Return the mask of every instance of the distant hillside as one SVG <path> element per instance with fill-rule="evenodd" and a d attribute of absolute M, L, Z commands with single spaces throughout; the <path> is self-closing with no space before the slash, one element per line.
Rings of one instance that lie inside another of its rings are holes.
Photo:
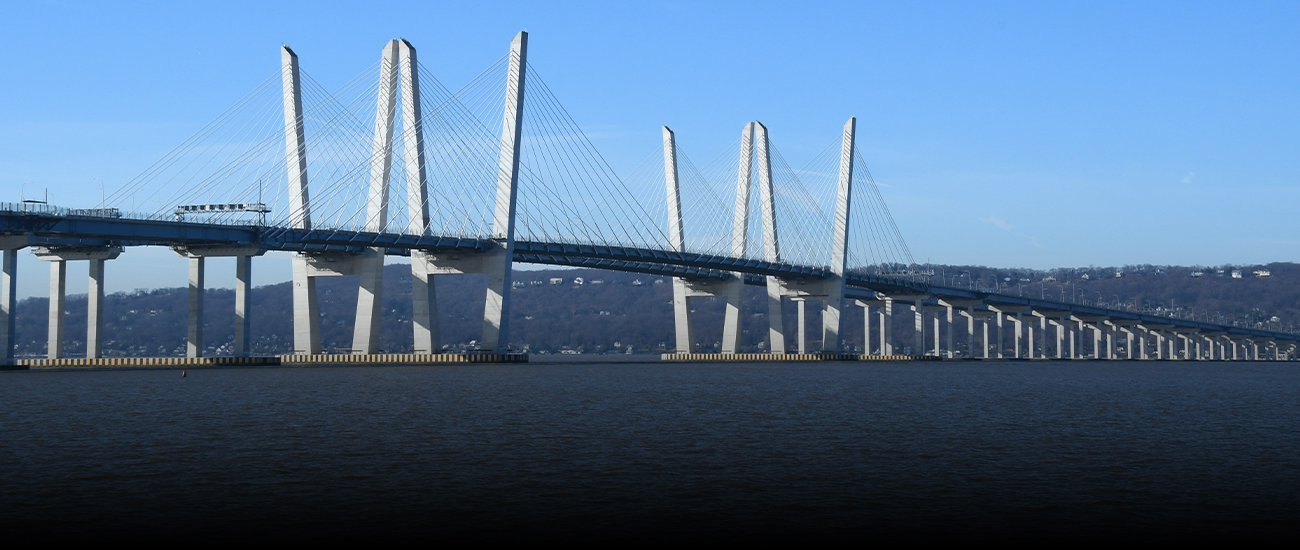
<path fill-rule="evenodd" d="M 1152 313 L 1246 327 L 1283 331 L 1300 330 L 1300 263 L 1273 263 L 1268 265 L 1176 266 L 1141 265 L 1037 270 L 937 265 L 923 267 L 935 272 L 931 284 L 992 290 L 996 287 L 1000 292 Z M 1233 278 L 1235 271 L 1241 278 Z"/>
<path fill-rule="evenodd" d="M 925 266 L 935 272 L 933 283 L 990 290 L 996 285 L 1003 292 L 1126 308 L 1275 330 L 1292 330 L 1300 319 L 1300 264 L 1278 263 L 1269 265 L 1214 268 L 1151 266 L 1096 267 L 1087 269 L 1023 270 L 968 266 Z M 513 290 L 510 340 L 516 347 L 554 354 L 566 349 L 592 353 L 617 352 L 656 353 L 674 346 L 670 282 L 667 278 L 598 270 L 515 271 L 515 279 L 525 286 Z M 108 295 L 105 302 L 105 347 L 107 355 L 174 356 L 184 354 L 187 296 L 184 287 Z M 468 348 L 481 332 L 485 279 L 481 276 L 437 277 L 436 281 L 442 341 L 453 348 Z M 255 354 L 285 353 L 292 350 L 291 290 L 288 282 L 254 289 L 253 345 Z M 355 277 L 318 278 L 323 346 L 329 350 L 350 349 L 357 289 Z M 394 264 L 385 268 L 381 349 L 394 352 L 410 351 L 412 343 L 409 267 Z M 205 297 L 205 340 L 208 355 L 227 355 L 233 342 L 233 290 L 208 290 Z M 47 298 L 22 299 L 16 311 L 17 354 L 45 356 L 47 328 Z M 766 299 L 761 287 L 745 288 L 741 351 L 766 350 Z M 697 340 L 705 351 L 717 349 L 721 337 L 722 299 L 694 299 Z M 86 300 L 84 294 L 67 298 L 68 357 L 84 355 Z M 861 308 L 846 308 L 846 344 L 859 347 L 863 341 Z M 809 308 L 809 345 L 820 345 L 820 315 Z M 785 318 L 791 346 L 794 342 L 795 308 L 787 303 Z M 899 314 L 897 332 L 910 326 L 911 321 Z M 1269 271 L 1269 277 L 1255 277 L 1253 271 Z M 1244 278 L 1232 279 L 1233 270 L 1241 270 Z"/>

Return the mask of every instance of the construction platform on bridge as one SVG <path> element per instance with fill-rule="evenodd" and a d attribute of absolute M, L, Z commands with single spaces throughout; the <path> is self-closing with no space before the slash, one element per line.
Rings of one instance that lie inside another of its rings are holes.
<path fill-rule="evenodd" d="M 425 365 L 463 363 L 528 363 L 529 355 L 525 353 L 459 353 L 425 354 L 382 353 L 378 354 L 288 354 L 279 356 L 280 363 L 286 365 L 328 364 L 405 365 Z"/>
<path fill-rule="evenodd" d="M 733 354 L 711 353 L 665 353 L 660 357 L 665 361 L 690 362 L 797 362 L 820 361 L 940 361 L 942 357 L 932 356 L 900 355 L 872 355 L 821 353 L 795 354 L 741 353 Z"/>

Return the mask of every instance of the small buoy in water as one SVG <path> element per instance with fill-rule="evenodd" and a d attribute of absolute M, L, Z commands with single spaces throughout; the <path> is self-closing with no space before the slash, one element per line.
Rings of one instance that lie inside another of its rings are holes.
<path fill-rule="evenodd" d="M 186 372 L 184 369 L 182 372 L 182 377 L 186 377 Z"/>

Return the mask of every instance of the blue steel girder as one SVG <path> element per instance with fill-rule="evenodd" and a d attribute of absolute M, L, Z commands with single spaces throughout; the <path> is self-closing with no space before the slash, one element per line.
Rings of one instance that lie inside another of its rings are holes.
<path fill-rule="evenodd" d="M 751 259 L 633 247 L 606 245 L 588 245 L 526 241 L 515 241 L 516 253 L 525 253 L 558 256 L 606 259 L 642 263 L 660 263 L 722 271 L 737 271 L 752 274 L 786 277 L 796 276 L 811 277 L 825 277 L 829 272 L 823 268 L 777 263 Z"/>
<path fill-rule="evenodd" d="M 119 241 L 154 244 L 210 243 L 253 244 L 257 242 L 259 227 L 211 224 L 199 224 L 125 218 L 89 217 L 5 212 L 0 214 L 0 231 L 29 234 L 33 236 L 60 239 Z"/>
<path fill-rule="evenodd" d="M 577 257 L 516 252 L 513 257 L 513 261 L 518 262 L 604 269 L 664 276 L 669 276 L 691 278 L 709 278 L 721 280 L 726 280 L 733 277 L 733 273 L 700 268 L 642 262 L 633 262 L 618 260 L 583 257 Z"/>

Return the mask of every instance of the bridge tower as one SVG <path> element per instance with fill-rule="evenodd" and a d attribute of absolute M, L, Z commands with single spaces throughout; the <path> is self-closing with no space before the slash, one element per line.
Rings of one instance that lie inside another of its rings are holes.
<path fill-rule="evenodd" d="M 742 273 L 736 272 L 726 280 L 699 278 L 673 277 L 673 295 L 676 353 L 691 353 L 695 344 L 689 299 L 695 297 L 725 297 L 726 303 L 721 353 L 734 354 L 738 349 L 740 329 L 740 310 L 743 293 L 744 278 Z M 685 238 L 678 173 L 675 135 L 669 127 L 663 126 L 663 139 L 670 247 L 677 252 L 686 252 Z M 748 223 L 749 184 L 754 126 L 752 122 L 745 126 L 742 135 L 736 204 L 733 222 L 732 252 L 735 257 L 744 257 L 746 247 Z"/>
<path fill-rule="evenodd" d="M 365 231 L 372 233 L 385 232 L 388 220 L 389 186 L 391 174 L 392 150 L 398 88 L 399 40 L 392 40 L 384 47 L 381 60 L 372 148 Z M 380 316 L 385 248 L 368 247 L 357 258 L 357 274 L 360 278 L 352 348 L 353 354 L 370 354 L 378 351 Z M 414 97 L 403 104 L 418 104 L 418 97 Z"/>
<path fill-rule="evenodd" d="M 286 165 L 288 178 L 290 207 L 290 226 L 296 229 L 310 230 L 312 227 L 299 63 L 297 55 L 287 46 L 282 46 L 282 79 L 285 122 Z M 321 352 L 320 330 L 315 276 L 311 273 L 308 254 L 300 252 L 294 254 L 292 261 L 292 287 L 294 342 L 294 352 L 302 354 L 317 354 Z"/>
<path fill-rule="evenodd" d="M 823 301 L 822 352 L 833 353 L 842 351 L 844 279 L 846 267 L 856 129 L 856 118 L 852 117 L 844 124 L 832 244 L 832 254 L 829 277 L 814 279 L 788 279 L 767 275 L 767 285 L 770 352 L 778 354 L 786 353 L 782 298 L 789 297 L 799 303 L 801 313 L 807 300 Z M 760 198 L 763 218 L 764 260 L 776 263 L 781 261 L 780 245 L 777 226 L 767 128 L 760 123 L 756 123 L 756 154 L 759 171 Z M 803 335 L 805 328 L 800 322 L 799 352 L 806 353 Z"/>
<path fill-rule="evenodd" d="M 427 345 L 431 353 L 440 350 L 437 334 L 436 302 L 432 282 L 435 274 L 446 275 L 480 273 L 488 275 L 482 335 L 479 345 L 482 350 L 504 353 L 509 349 L 508 337 L 513 254 L 515 247 L 515 228 L 519 173 L 519 164 L 524 108 L 527 59 L 527 31 L 520 31 L 512 42 L 507 68 L 506 97 L 499 149 L 496 192 L 493 220 L 493 246 L 485 252 L 473 253 L 422 252 L 412 254 L 413 276 L 416 286 L 412 298 L 429 306 L 423 307 L 418 303 L 413 307 L 417 352 L 422 345 Z M 423 297 L 419 295 L 421 275 L 428 286 Z"/>

